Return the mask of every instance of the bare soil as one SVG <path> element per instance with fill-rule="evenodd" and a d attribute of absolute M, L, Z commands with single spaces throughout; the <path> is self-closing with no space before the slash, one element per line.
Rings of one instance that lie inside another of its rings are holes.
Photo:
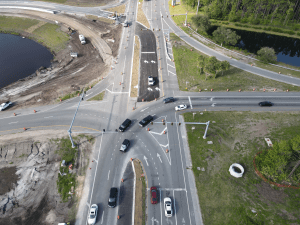
<path fill-rule="evenodd" d="M 71 213 L 77 203 L 75 199 L 79 199 L 82 191 L 85 171 L 89 162 L 88 158 L 93 146 L 85 137 L 79 137 L 76 140 L 78 147 L 78 155 L 72 173 L 78 174 L 78 185 L 75 192 L 74 197 L 70 197 L 69 202 L 62 202 L 58 192 L 56 182 L 60 166 L 61 158 L 54 152 L 58 149 L 56 143 L 51 141 L 51 139 L 61 138 L 66 136 L 65 131 L 53 130 L 48 130 L 44 131 L 31 131 L 27 133 L 20 133 L 9 135 L 0 136 L 0 178 L 1 182 L 0 193 L 0 225 L 5 225 L 16 224 L 20 225 L 41 224 L 49 225 L 64 222 L 74 222 L 76 216 Z M 7 184 L 3 188 L 2 184 Z"/>
<path fill-rule="evenodd" d="M 136 175 L 136 182 L 135 201 L 135 207 L 134 224 L 137 225 L 142 224 L 143 216 L 143 210 L 142 206 L 143 202 L 143 185 L 141 180 L 141 176 L 143 173 L 143 171 L 139 160 L 136 159 L 132 162 L 134 162 L 135 171 Z"/>
<path fill-rule="evenodd" d="M 121 37 L 122 25 L 117 25 L 106 23 L 102 21 L 88 19 L 84 16 L 79 18 L 75 16 L 62 14 L 55 18 L 60 22 L 62 32 L 63 31 L 70 34 L 70 40 L 66 47 L 58 52 L 53 52 L 54 58 L 52 65 L 48 68 L 41 68 L 32 75 L 24 79 L 22 79 L 0 90 L 0 102 L 10 100 L 15 105 L 7 110 L 14 110 L 20 108 L 31 106 L 35 106 L 53 104 L 57 102 L 58 98 L 87 86 L 92 83 L 96 82 L 107 75 L 112 58 L 117 56 Z M 52 16 L 38 12 L 22 12 L 17 15 L 54 23 Z M 78 36 L 80 32 L 87 32 L 86 39 L 87 43 L 81 46 Z M 72 58 L 69 52 L 78 52 L 78 58 Z M 24 32 L 20 35 L 27 37 L 30 36 L 30 33 Z M 68 30 L 68 27 L 72 28 L 74 32 Z M 11 13 L 6 14 L 11 16 Z"/>

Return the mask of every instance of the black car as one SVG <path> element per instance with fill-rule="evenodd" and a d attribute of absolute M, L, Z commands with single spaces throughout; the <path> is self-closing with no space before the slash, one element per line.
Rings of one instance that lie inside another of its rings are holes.
<path fill-rule="evenodd" d="M 130 141 L 128 139 L 124 139 L 124 140 L 121 146 L 120 151 L 125 152 L 129 145 L 130 145 Z"/>
<path fill-rule="evenodd" d="M 116 205 L 117 200 L 118 190 L 116 187 L 112 187 L 110 190 L 110 193 L 108 201 L 108 206 L 112 208 L 114 208 Z"/>
<path fill-rule="evenodd" d="M 129 125 L 131 124 L 131 120 L 130 119 L 126 119 L 121 125 L 119 128 L 119 131 L 124 132 Z"/>
<path fill-rule="evenodd" d="M 148 116 L 144 118 L 144 119 L 139 122 L 139 125 L 142 127 L 146 126 L 147 124 L 153 120 L 153 117 L 150 115 L 148 115 Z"/>
<path fill-rule="evenodd" d="M 164 99 L 163 100 L 164 105 L 166 103 L 173 102 L 176 100 L 172 97 L 169 97 Z"/>
<path fill-rule="evenodd" d="M 272 106 L 273 104 L 269 101 L 263 101 L 265 102 L 260 102 L 258 105 L 262 107 L 263 106 Z"/>

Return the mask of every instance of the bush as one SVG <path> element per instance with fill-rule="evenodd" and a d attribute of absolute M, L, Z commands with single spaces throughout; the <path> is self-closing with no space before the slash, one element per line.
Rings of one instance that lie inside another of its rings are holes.
<path fill-rule="evenodd" d="M 267 63 L 276 63 L 277 59 L 277 57 L 273 48 L 266 47 L 262 47 L 257 53 L 258 57 L 262 62 Z"/>
<path fill-rule="evenodd" d="M 272 31 L 276 32 L 283 33 L 283 30 L 279 28 L 272 28 Z"/>
<path fill-rule="evenodd" d="M 297 35 L 300 36 L 300 32 L 298 32 Z"/>
<path fill-rule="evenodd" d="M 296 34 L 295 33 L 294 31 L 286 31 L 285 33 L 292 35 Z"/>
<path fill-rule="evenodd" d="M 256 25 L 260 24 L 260 19 L 256 18 L 258 19 L 253 19 L 251 22 L 251 24 Z"/>

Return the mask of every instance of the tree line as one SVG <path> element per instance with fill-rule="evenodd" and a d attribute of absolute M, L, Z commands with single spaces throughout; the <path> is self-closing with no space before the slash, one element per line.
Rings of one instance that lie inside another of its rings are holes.
<path fill-rule="evenodd" d="M 286 25 L 299 22 L 300 18 L 300 0 L 200 0 L 200 5 L 207 16 L 211 19 L 224 20 L 228 20 L 232 22 L 237 22 L 257 24 L 274 25 Z M 198 0 L 183 0 L 186 4 L 192 7 L 197 7 Z"/>

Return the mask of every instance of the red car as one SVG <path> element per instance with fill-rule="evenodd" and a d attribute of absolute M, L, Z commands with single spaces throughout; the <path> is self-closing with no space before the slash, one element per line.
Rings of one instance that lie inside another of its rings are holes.
<path fill-rule="evenodd" d="M 153 204 L 157 204 L 157 188 L 156 187 L 152 187 L 150 188 L 151 196 L 151 203 Z"/>

